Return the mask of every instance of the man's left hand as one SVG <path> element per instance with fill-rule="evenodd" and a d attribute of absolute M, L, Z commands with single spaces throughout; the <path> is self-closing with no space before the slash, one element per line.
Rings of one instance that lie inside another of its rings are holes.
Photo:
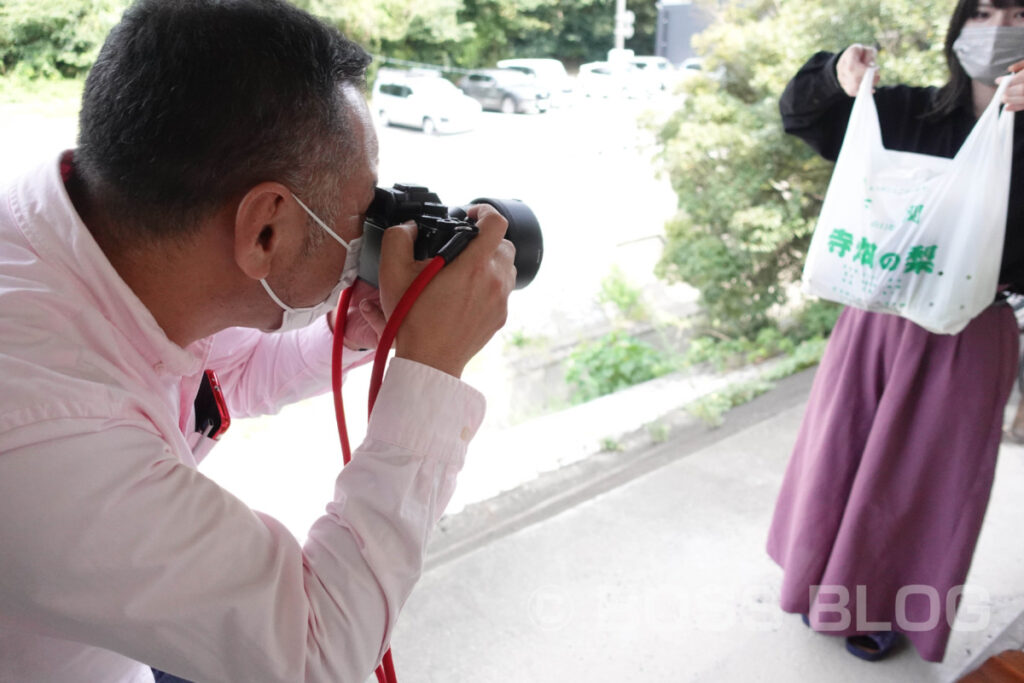
<path fill-rule="evenodd" d="M 344 343 L 346 347 L 356 350 L 376 348 L 386 323 L 385 317 L 381 307 L 379 290 L 361 280 L 357 280 L 349 303 L 348 314 L 345 329 Z M 331 311 L 328 315 L 328 323 L 333 331 L 335 324 L 335 311 Z"/>

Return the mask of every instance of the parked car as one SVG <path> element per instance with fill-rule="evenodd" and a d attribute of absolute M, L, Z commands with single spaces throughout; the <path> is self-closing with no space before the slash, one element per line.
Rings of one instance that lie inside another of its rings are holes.
<path fill-rule="evenodd" d="M 576 81 L 576 90 L 587 97 L 615 98 L 637 96 L 636 85 L 631 79 L 632 66 L 627 63 L 613 63 L 605 61 L 583 63 L 579 68 Z"/>
<path fill-rule="evenodd" d="M 482 109 L 478 102 L 462 93 L 452 82 L 438 75 L 429 75 L 382 69 L 379 73 L 372 92 L 371 101 L 372 111 L 376 113 L 380 125 L 396 125 L 417 128 L 428 134 L 461 132 L 473 129 L 476 125 Z"/>
<path fill-rule="evenodd" d="M 496 110 L 505 113 L 521 113 L 544 112 L 549 108 L 550 100 L 549 91 L 538 84 L 535 78 L 518 70 L 508 69 L 489 69 L 469 73 L 458 82 L 459 88 L 467 95 L 480 102 L 484 109 Z"/>
<path fill-rule="evenodd" d="M 679 78 L 677 70 L 665 57 L 657 56 L 635 56 L 629 59 L 629 63 L 632 67 L 631 78 L 639 83 L 640 88 L 650 93 L 661 91 L 671 90 L 676 84 Z"/>
<path fill-rule="evenodd" d="M 699 57 L 691 57 L 686 59 L 680 64 L 679 69 L 683 74 L 700 73 L 703 69 L 703 60 Z"/>
<path fill-rule="evenodd" d="M 706 70 L 703 59 L 698 57 L 692 57 L 686 59 L 679 65 L 678 70 L 683 79 L 690 78 L 701 75 L 720 82 L 724 79 L 725 73 L 725 68 L 721 65 L 712 70 Z"/>
<path fill-rule="evenodd" d="M 574 81 L 568 75 L 562 62 L 556 59 L 542 58 L 514 58 L 497 61 L 497 67 L 503 69 L 513 69 L 535 77 L 537 83 L 549 91 L 551 104 L 554 107 L 563 106 L 569 102 L 572 96 Z"/>

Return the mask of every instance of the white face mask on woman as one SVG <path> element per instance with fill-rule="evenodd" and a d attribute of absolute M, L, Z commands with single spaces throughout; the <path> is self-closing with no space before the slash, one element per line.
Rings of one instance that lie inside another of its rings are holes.
<path fill-rule="evenodd" d="M 1016 62 L 1024 59 L 1024 26 L 979 26 L 963 28 L 953 45 L 953 50 L 966 73 L 973 79 L 994 86 L 996 78 L 1007 73 L 1009 67 Z"/>
<path fill-rule="evenodd" d="M 273 301 L 284 311 L 281 325 L 272 332 L 280 333 L 305 327 L 318 318 L 325 315 L 335 307 L 342 291 L 353 283 L 357 277 L 362 241 L 362 236 L 347 242 L 332 230 L 300 200 L 292 194 L 295 200 L 319 226 L 347 250 L 344 266 L 338 283 L 325 300 L 313 306 L 296 308 L 288 306 L 273 292 L 265 278 L 259 281 Z"/>

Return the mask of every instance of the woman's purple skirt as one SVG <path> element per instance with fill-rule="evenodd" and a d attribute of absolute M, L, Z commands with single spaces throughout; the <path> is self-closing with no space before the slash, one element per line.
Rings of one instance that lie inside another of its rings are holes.
<path fill-rule="evenodd" d="M 807 409 L 783 482 L 769 534 L 768 553 L 785 570 L 780 603 L 786 612 L 809 614 L 814 629 L 839 636 L 893 630 L 905 633 L 924 660 L 941 662 L 988 502 L 1001 437 L 1003 413 L 1017 369 L 1018 329 L 1011 307 L 998 303 L 985 310 L 957 335 L 935 335 L 900 317 L 846 308 L 834 329 L 813 384 Z"/>

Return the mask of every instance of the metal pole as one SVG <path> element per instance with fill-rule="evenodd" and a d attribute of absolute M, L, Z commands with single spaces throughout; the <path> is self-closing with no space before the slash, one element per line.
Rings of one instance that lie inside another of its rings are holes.
<path fill-rule="evenodd" d="M 624 49 L 625 38 L 624 33 L 625 16 L 626 8 L 626 0 L 616 0 L 615 20 L 614 41 L 614 47 L 617 51 Z"/>

